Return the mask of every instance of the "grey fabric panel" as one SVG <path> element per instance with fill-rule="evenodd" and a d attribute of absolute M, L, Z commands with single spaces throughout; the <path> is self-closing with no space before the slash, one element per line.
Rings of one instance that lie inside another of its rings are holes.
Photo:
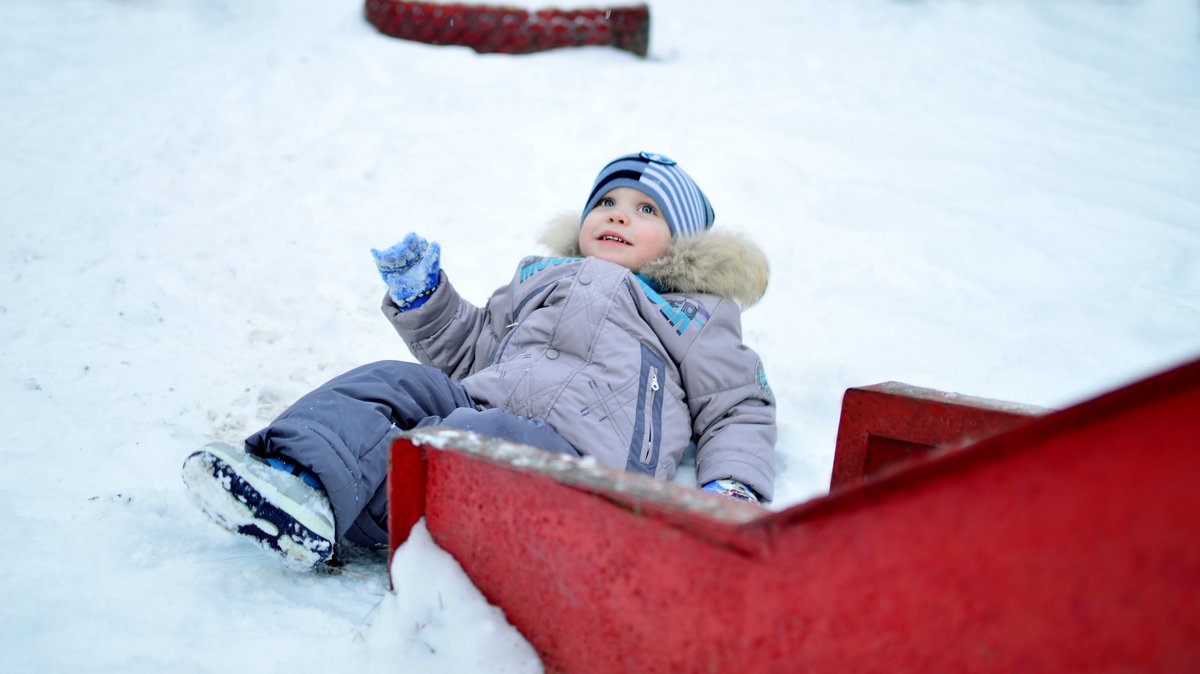
<path fill-rule="evenodd" d="M 360 367 L 338 376 L 299 399 L 272 423 L 246 440 L 247 451 L 263 456 L 281 454 L 311 469 L 323 483 L 333 506 L 336 538 L 341 541 L 360 517 L 370 518 L 354 532 L 369 531 L 362 538 L 373 539 L 383 528 L 387 505 L 376 498 L 386 482 L 390 441 L 394 428 L 410 428 L 429 416 L 445 417 L 460 407 L 468 407 L 472 404 L 463 387 L 436 369 L 400 361 L 382 361 Z M 356 543 L 375 544 L 377 540 L 362 540 L 356 535 L 349 539 Z M 367 507 L 374 502 L 376 513 Z"/>

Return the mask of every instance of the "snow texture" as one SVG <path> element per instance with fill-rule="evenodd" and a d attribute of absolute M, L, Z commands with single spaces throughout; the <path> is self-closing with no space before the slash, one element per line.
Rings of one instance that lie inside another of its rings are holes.
<path fill-rule="evenodd" d="M 386 39 L 363 21 L 361 0 L 60 0 L 0 2 L 0 309 L 0 515 L 7 545 L 0 554 L 0 672 L 440 671 L 540 671 L 538 661 L 428 538 L 417 535 L 397 559 L 397 593 L 389 594 L 384 558 L 362 551 L 332 573 L 296 573 L 207 521 L 185 498 L 179 469 L 186 454 L 212 440 L 238 443 L 306 391 L 344 370 L 379 358 L 412 358 L 377 309 L 381 283 L 366 251 L 415 230 L 444 243 L 442 266 L 464 296 L 481 303 L 536 246 L 542 224 L 564 210 L 578 212 L 597 169 L 614 156 L 643 149 L 675 157 L 711 197 L 719 228 L 748 233 L 768 252 L 773 278 L 765 299 L 743 316 L 744 337 L 762 356 L 780 409 L 778 508 L 824 493 L 830 474 L 841 395 L 846 388 L 888 381 L 1057 408 L 1200 354 L 1200 24 L 1196 2 L 791 0 L 734 4 L 712 0 L 654 0 L 650 59 L 600 47 L 514 57 Z"/>

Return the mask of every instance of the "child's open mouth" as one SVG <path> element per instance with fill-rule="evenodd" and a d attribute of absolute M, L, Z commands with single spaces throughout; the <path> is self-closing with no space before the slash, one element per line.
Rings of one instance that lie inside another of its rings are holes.
<path fill-rule="evenodd" d="M 627 245 L 631 245 L 628 241 L 616 235 L 610 234 L 606 234 L 600 237 L 600 241 L 613 242 Z"/>

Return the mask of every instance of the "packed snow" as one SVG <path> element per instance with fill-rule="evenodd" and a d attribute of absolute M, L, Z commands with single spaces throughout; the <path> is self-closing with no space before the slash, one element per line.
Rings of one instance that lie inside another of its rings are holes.
<path fill-rule="evenodd" d="M 891 381 L 1057 408 L 1200 355 L 1200 11 L 1186 0 L 960 0 L 654 1 L 650 59 L 600 47 L 514 57 L 403 42 L 382 36 L 363 20 L 361 0 L 14 0 L 0 4 L 0 404 L 5 442 L 0 454 L 0 516 L 7 545 L 0 554 L 0 672 L 338 671 L 541 672 L 534 652 L 420 526 L 397 556 L 392 594 L 383 555 L 362 551 L 334 573 L 296 573 L 207 521 L 185 498 L 179 472 L 185 454 L 211 440 L 237 443 L 315 385 L 364 361 L 412 357 L 377 310 L 383 290 L 370 254 L 416 231 L 442 244 L 444 266 L 463 294 L 481 304 L 535 245 L 541 226 L 560 212 L 581 209 L 595 171 L 610 158 L 639 148 L 672 155 L 700 183 L 716 207 L 717 227 L 749 233 L 769 254 L 773 278 L 766 299 L 743 316 L 746 340 L 762 355 L 780 407 L 778 509 L 822 494 L 829 479 L 841 395 L 847 387 Z"/>

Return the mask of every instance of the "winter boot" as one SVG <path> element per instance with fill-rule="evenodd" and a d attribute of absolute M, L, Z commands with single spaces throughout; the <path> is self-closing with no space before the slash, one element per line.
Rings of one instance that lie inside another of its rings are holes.
<path fill-rule="evenodd" d="M 263 548 L 280 556 L 290 568 L 311 569 L 328 561 L 333 553 L 335 530 L 330 501 L 316 476 L 288 459 L 276 458 L 265 459 L 221 443 L 213 443 L 188 456 L 183 465 L 183 477 L 190 499 L 224 529 L 250 538 Z"/>

